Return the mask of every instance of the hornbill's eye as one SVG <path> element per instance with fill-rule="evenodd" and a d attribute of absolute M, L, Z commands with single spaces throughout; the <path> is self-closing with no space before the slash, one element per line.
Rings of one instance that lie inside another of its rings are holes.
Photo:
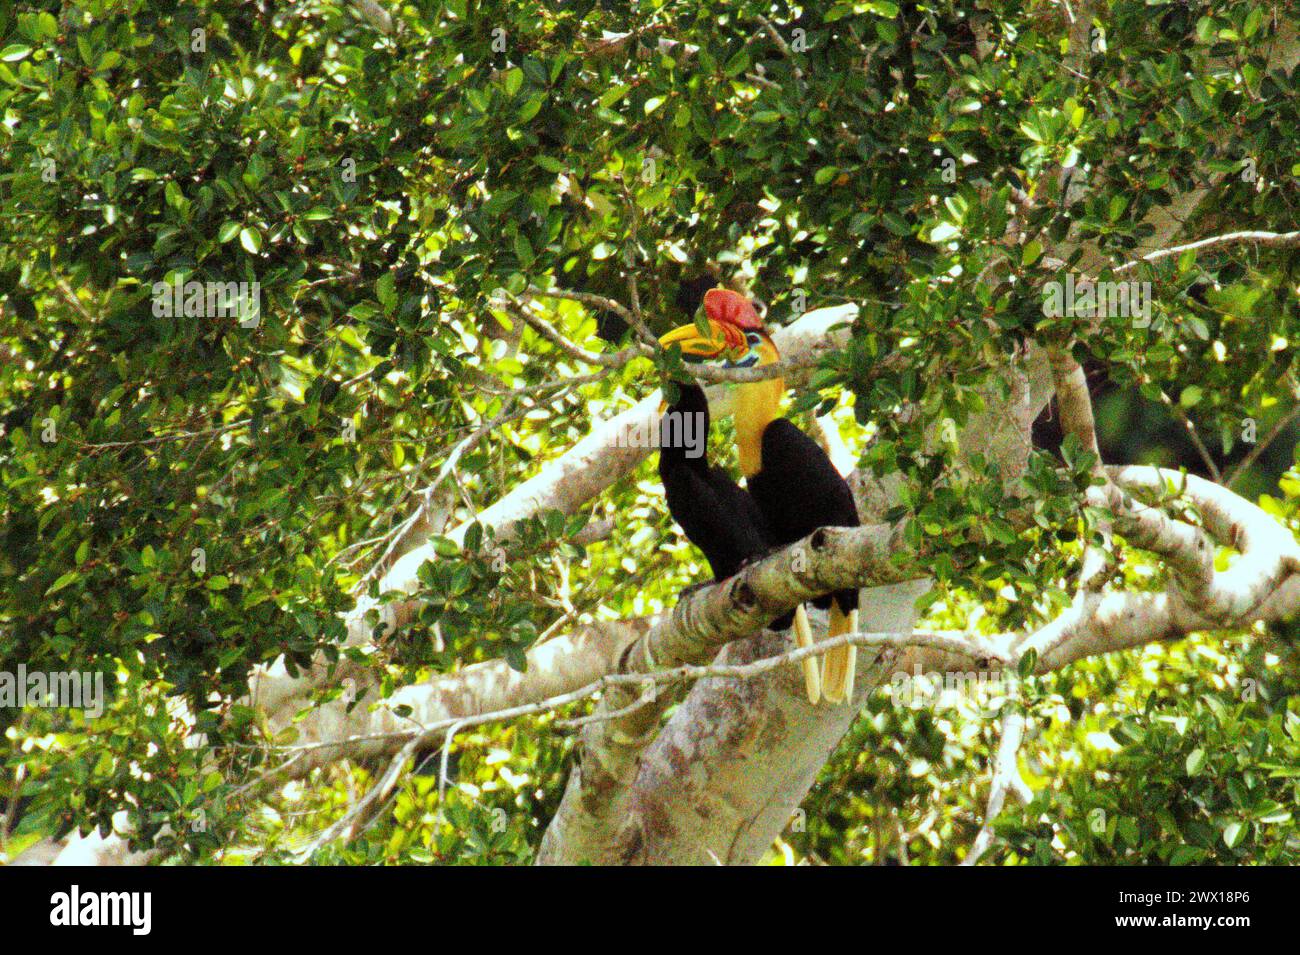
<path fill-rule="evenodd" d="M 746 351 L 728 359 L 724 364 L 728 367 L 744 368 L 753 366 L 759 363 L 762 357 L 760 349 L 763 339 L 761 335 L 755 332 L 746 332 L 745 339 Z"/>

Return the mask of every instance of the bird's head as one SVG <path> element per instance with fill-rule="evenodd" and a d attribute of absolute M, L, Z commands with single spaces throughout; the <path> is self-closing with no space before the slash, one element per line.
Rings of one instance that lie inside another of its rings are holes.
<path fill-rule="evenodd" d="M 705 317 L 701 323 L 692 323 L 675 328 L 659 340 L 663 347 L 678 345 L 686 362 L 703 362 L 723 357 L 725 367 L 747 367 L 776 362 L 780 357 L 775 345 L 764 329 L 762 320 L 748 299 L 730 289 L 716 288 L 708 290 L 704 298 Z"/>

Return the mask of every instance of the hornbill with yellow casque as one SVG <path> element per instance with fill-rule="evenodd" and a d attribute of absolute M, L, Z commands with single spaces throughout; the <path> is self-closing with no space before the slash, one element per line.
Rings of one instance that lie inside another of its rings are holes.
<path fill-rule="evenodd" d="M 781 378 L 737 385 L 735 416 L 735 440 L 749 498 L 762 516 L 761 531 L 769 547 L 793 544 L 823 526 L 857 526 L 859 521 L 852 492 L 823 449 L 779 412 L 785 388 Z M 665 347 L 677 345 L 686 360 L 704 361 L 724 357 L 727 367 L 763 366 L 778 362 L 781 356 L 752 305 L 745 297 L 729 289 L 713 288 L 704 295 L 708 334 L 692 323 L 673 330 L 660 340 Z M 848 645 L 827 651 L 819 674 L 815 659 L 804 660 L 805 685 L 810 702 L 816 703 L 823 694 L 829 702 L 843 702 L 851 697 L 857 648 Z M 829 637 L 857 630 L 858 591 L 850 588 L 815 599 L 813 605 L 830 610 Z M 721 522 L 711 513 L 699 540 L 687 534 L 707 555 L 709 546 L 728 548 L 729 536 L 741 528 L 752 528 L 754 523 L 741 504 Z M 683 528 L 705 520 L 704 511 L 718 506 L 712 499 L 681 497 L 675 508 L 670 497 L 669 508 Z M 806 612 L 801 605 L 794 613 L 796 640 L 801 647 L 813 644 Z M 728 528 L 710 540 L 713 527 L 723 522 Z"/>

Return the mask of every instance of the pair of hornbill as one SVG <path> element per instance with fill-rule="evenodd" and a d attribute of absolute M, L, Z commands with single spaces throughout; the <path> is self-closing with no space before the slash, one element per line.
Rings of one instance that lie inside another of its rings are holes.
<path fill-rule="evenodd" d="M 857 526 L 859 522 L 852 492 L 821 447 L 779 413 L 785 389 L 782 378 L 736 385 L 735 438 L 745 489 L 738 485 L 723 468 L 710 465 L 704 452 L 692 456 L 671 430 L 682 426 L 668 415 L 697 415 L 707 439 L 709 423 L 707 399 L 698 384 L 679 385 L 680 396 L 661 421 L 659 470 L 670 512 L 690 541 L 703 552 L 717 581 L 731 577 L 745 565 L 777 547 L 793 544 L 822 526 Z M 712 288 L 704 296 L 707 330 L 694 324 L 678 327 L 659 340 L 664 347 L 678 346 L 685 361 L 700 362 L 723 358 L 725 367 L 763 366 L 777 362 L 781 356 L 750 301 L 730 289 Z M 856 647 L 844 646 L 826 651 L 821 669 L 813 656 L 802 662 L 808 701 L 842 702 L 852 696 Z M 844 590 L 813 600 L 818 608 L 830 608 L 829 636 L 857 631 L 858 591 Z M 772 623 L 772 629 L 785 630 L 793 622 L 799 647 L 813 645 L 807 613 L 802 606 Z"/>

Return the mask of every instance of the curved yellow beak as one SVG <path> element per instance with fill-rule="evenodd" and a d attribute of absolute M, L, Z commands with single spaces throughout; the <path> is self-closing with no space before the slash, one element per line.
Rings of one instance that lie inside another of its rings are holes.
<path fill-rule="evenodd" d="M 744 349 L 746 344 L 743 332 L 736 328 L 706 318 L 701 324 L 707 326 L 709 334 L 705 335 L 703 327 L 694 323 L 679 326 L 660 338 L 659 342 L 662 347 L 678 346 L 684 359 L 688 361 L 702 361 L 716 358 L 730 350 Z"/>

